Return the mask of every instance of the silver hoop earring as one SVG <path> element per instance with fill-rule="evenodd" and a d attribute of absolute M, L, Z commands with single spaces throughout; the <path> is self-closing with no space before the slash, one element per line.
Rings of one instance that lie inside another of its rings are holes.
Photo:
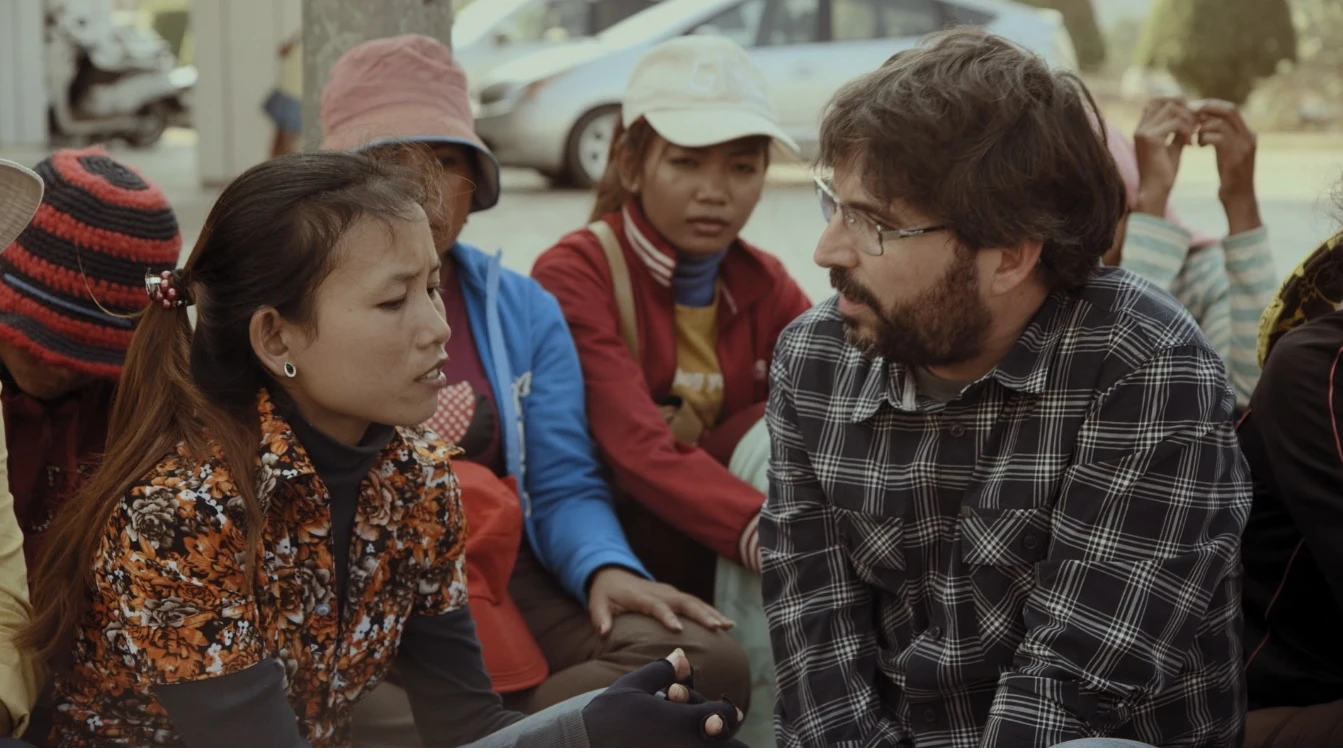
<path fill-rule="evenodd" d="M 283 371 L 286 377 L 292 379 L 296 377 L 297 373 L 297 368 L 290 362 L 286 361 L 283 366 Z"/>

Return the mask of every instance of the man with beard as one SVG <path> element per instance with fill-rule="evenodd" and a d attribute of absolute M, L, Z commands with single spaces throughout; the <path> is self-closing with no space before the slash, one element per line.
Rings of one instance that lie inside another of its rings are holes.
<path fill-rule="evenodd" d="M 1234 398 L 1221 360 L 1189 315 L 1168 295 L 1121 269 L 1098 269 L 1125 209 L 1124 187 L 1098 129 L 1096 108 L 1080 82 L 994 36 L 962 31 L 937 36 L 838 92 L 822 125 L 820 164 L 834 173 L 818 187 L 827 226 L 815 254 L 839 292 L 787 328 L 776 351 L 768 416 L 772 445 L 771 489 L 760 527 L 764 591 L 778 678 L 776 722 L 781 745 L 1052 746 L 1093 737 L 1157 745 L 1225 746 L 1240 744 L 1245 696 L 1241 665 L 1238 544 L 1249 506 L 1248 476 L 1232 428 Z"/>

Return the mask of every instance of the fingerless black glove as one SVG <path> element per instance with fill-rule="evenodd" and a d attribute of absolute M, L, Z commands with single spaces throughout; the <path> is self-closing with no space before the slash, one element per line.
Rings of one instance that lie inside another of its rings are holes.
<path fill-rule="evenodd" d="M 741 747 L 745 745 L 732 738 L 740 723 L 736 706 L 730 701 L 709 702 L 692 690 L 689 702 L 673 702 L 658 694 L 677 682 L 675 668 L 669 660 L 664 659 L 649 664 L 620 678 L 584 708 L 582 715 L 591 747 Z M 706 721 L 717 714 L 725 724 L 717 737 L 705 733 Z"/>

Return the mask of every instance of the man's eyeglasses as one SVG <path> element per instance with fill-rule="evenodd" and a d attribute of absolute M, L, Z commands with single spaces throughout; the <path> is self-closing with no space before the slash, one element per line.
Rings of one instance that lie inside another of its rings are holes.
<path fill-rule="evenodd" d="M 818 177 L 814 179 L 824 221 L 828 224 L 836 213 L 840 213 L 847 229 L 859 243 L 859 249 L 870 256 L 881 256 L 884 252 L 884 242 L 889 239 L 907 239 L 931 233 L 950 230 L 949 226 L 945 224 L 912 229 L 889 229 L 867 216 L 848 209 L 842 203 L 833 189 L 822 179 Z"/>

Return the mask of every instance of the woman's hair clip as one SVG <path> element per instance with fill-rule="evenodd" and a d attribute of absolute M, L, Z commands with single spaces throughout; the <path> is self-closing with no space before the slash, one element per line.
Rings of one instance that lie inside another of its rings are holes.
<path fill-rule="evenodd" d="M 156 273 L 151 270 L 145 274 L 145 289 L 151 300 L 158 302 L 165 309 L 187 306 L 192 303 L 185 282 L 186 275 L 184 270 L 179 269 L 175 271 L 166 270 Z"/>

